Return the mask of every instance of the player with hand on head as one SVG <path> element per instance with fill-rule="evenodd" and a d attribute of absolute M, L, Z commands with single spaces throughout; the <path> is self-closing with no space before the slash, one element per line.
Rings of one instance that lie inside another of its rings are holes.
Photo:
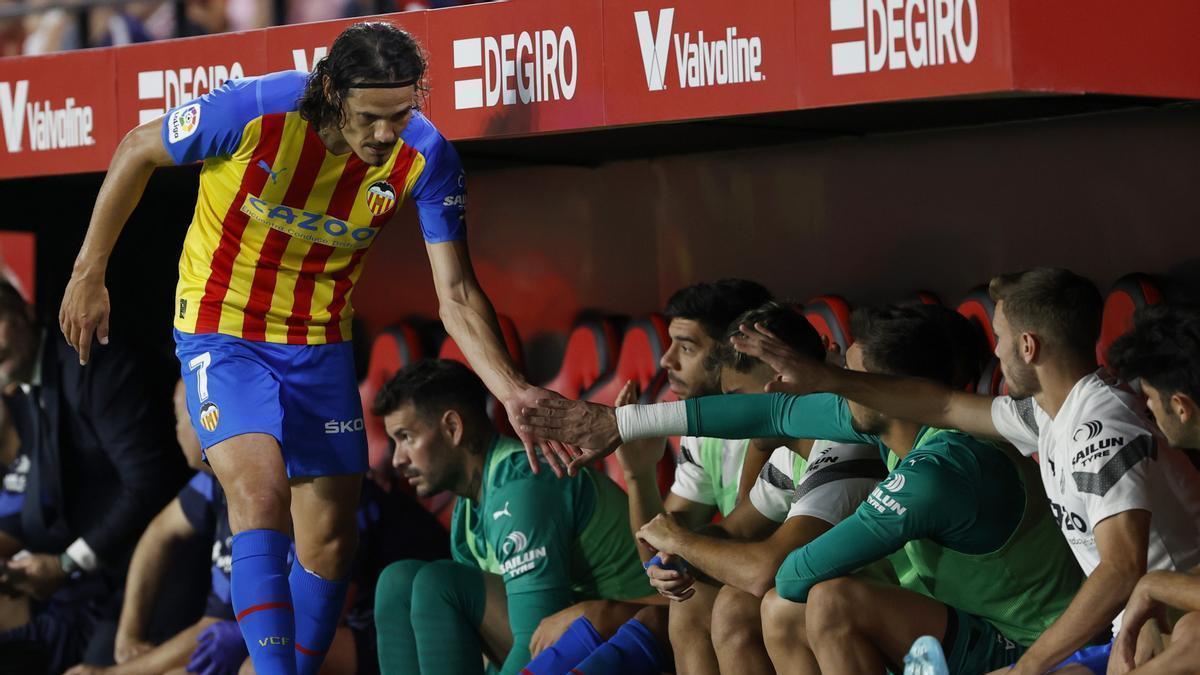
<path fill-rule="evenodd" d="M 1040 268 L 995 277 L 988 286 L 995 307 L 996 350 L 1010 394 L 996 397 L 967 393 L 927 380 L 880 374 L 840 372 L 792 353 L 766 334 L 744 341 L 742 347 L 773 364 L 782 375 L 778 389 L 795 392 L 828 391 L 894 416 L 936 426 L 960 429 L 975 436 L 1009 441 L 1027 456 L 1039 452 L 1041 479 L 1055 519 L 1088 579 L 1060 620 L 1047 630 L 1014 667 L 1014 673 L 1042 673 L 1068 662 L 1095 673 L 1105 672 L 1110 646 L 1103 635 L 1120 633 L 1123 608 L 1146 570 L 1187 571 L 1200 564 L 1200 477 L 1185 456 L 1162 441 L 1140 398 L 1095 363 L 1095 347 L 1100 331 L 1102 300 L 1093 283 L 1064 269 Z"/>
<path fill-rule="evenodd" d="M 784 623 L 804 631 L 823 672 L 872 673 L 898 668 L 912 642 L 923 634 L 943 638 L 954 673 L 981 673 L 1011 662 L 1061 615 L 1080 583 L 1080 572 L 1049 516 L 1049 506 L 1037 484 L 1036 467 L 1011 451 L 957 432 L 910 422 L 831 394 L 804 396 L 772 394 L 707 397 L 684 402 L 612 408 L 580 402 L 544 401 L 524 418 L 533 432 L 606 450 L 619 442 L 665 433 L 698 433 L 711 436 L 818 438 L 875 445 L 891 471 L 854 513 L 786 557 L 763 604 L 764 623 Z M 856 343 L 846 353 L 850 370 L 919 377 L 948 386 L 961 385 L 966 378 L 948 319 L 931 314 L 945 309 L 892 306 L 855 312 Z M 901 576 L 903 589 L 850 576 L 865 565 L 884 559 L 903 548 L 913 573 Z"/>

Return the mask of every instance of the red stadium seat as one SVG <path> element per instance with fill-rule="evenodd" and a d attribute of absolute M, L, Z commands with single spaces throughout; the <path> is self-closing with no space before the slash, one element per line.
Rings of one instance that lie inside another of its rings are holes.
<path fill-rule="evenodd" d="M 810 299 L 803 307 L 804 315 L 821 336 L 827 350 L 834 351 L 843 356 L 854 341 L 851 329 L 851 306 L 842 298 L 835 295 L 822 295 Z"/>
<path fill-rule="evenodd" d="M 983 367 L 980 378 L 975 389 L 976 393 L 994 396 L 1003 395 L 1007 394 L 1007 386 L 1003 376 L 1002 370 L 998 359 L 993 355 Z"/>
<path fill-rule="evenodd" d="M 994 314 L 995 304 L 988 293 L 986 285 L 973 288 L 959 304 L 957 308 L 958 313 L 966 318 L 977 328 L 979 338 L 991 354 L 995 351 L 996 339 L 992 323 Z M 976 388 L 977 393 L 991 395 L 1003 395 L 1007 389 L 998 359 L 993 357 L 985 364 Z"/>
<path fill-rule="evenodd" d="M 519 371 L 524 371 L 524 364 L 522 344 L 514 322 L 509 317 L 501 315 L 497 319 L 508 352 Z M 509 422 L 507 414 L 499 402 L 489 396 L 489 414 L 500 433 L 515 435 Z M 470 366 L 464 354 L 454 340 L 448 336 L 442 343 L 438 353 L 438 358 L 453 360 Z"/>
<path fill-rule="evenodd" d="M 957 307 L 958 312 L 972 322 L 980 330 L 980 336 L 986 343 L 989 352 L 995 352 L 996 340 L 992 323 L 994 314 L 995 304 L 988 293 L 986 286 L 978 286 L 970 291 Z"/>
<path fill-rule="evenodd" d="M 1163 303 L 1163 296 L 1159 288 L 1149 276 L 1137 272 L 1124 276 L 1116 281 L 1105 299 L 1100 337 L 1097 344 L 1097 362 L 1103 366 L 1108 367 L 1108 351 L 1113 342 L 1119 337 L 1132 329 L 1134 315 L 1139 309 Z"/>
<path fill-rule="evenodd" d="M 510 356 L 519 370 L 524 371 L 524 360 L 521 340 L 514 322 L 508 316 L 500 315 L 498 321 L 505 344 Z M 447 336 L 440 346 L 437 358 L 457 361 L 469 365 L 465 356 L 452 337 Z"/>
<path fill-rule="evenodd" d="M 911 294 L 911 295 L 907 302 L 911 304 L 937 305 L 941 305 L 942 303 L 939 297 L 935 294 L 931 292 L 918 290 Z"/>
<path fill-rule="evenodd" d="M 368 446 L 370 467 L 386 466 L 390 460 L 390 446 L 381 418 L 376 417 L 371 411 L 376 394 L 386 381 L 402 368 L 421 359 L 423 355 L 419 333 L 412 325 L 403 322 L 384 329 L 375 339 L 372 345 L 366 378 L 358 385 L 364 411 L 364 423 Z"/>
<path fill-rule="evenodd" d="M 642 319 L 635 320 L 626 328 L 615 368 L 611 374 L 580 395 L 581 399 L 612 406 L 626 381 L 634 380 L 642 391 L 642 402 L 652 402 L 660 391 L 665 389 L 665 374 L 660 367 L 659 363 L 670 342 L 666 319 L 660 314 L 652 314 Z M 624 488 L 624 475 L 615 454 L 605 458 L 604 470 L 617 484 Z"/>
<path fill-rule="evenodd" d="M 652 314 L 644 318 L 633 321 L 625 330 L 616 365 L 611 374 L 601 379 L 589 389 L 580 394 L 581 399 L 612 406 L 625 382 L 633 379 L 643 392 L 643 397 L 657 393 L 662 380 L 659 363 L 670 342 L 666 319 L 658 314 Z"/>
<path fill-rule="evenodd" d="M 557 375 L 542 386 L 570 398 L 579 398 L 580 394 L 594 386 L 599 379 L 607 375 L 615 368 L 619 348 L 615 326 L 611 320 L 601 318 L 583 321 L 574 328 L 568 337 L 562 364 Z"/>

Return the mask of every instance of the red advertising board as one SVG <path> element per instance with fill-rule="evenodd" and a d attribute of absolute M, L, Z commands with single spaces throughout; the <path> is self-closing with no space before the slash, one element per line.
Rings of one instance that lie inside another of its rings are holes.
<path fill-rule="evenodd" d="M 799 107 L 804 108 L 892 100 L 935 97 L 1011 90 L 1012 80 L 1009 34 L 1009 0 L 815 0 L 796 2 L 796 30 L 798 37 Z"/>
<path fill-rule="evenodd" d="M 400 25 L 421 40 L 429 58 L 427 113 L 451 140 L 501 137 L 862 103 L 1025 91 L 1200 98 L 1200 58 L 1187 45 L 1200 15 L 1196 0 L 1158 0 L 1151 11 L 1119 0 L 760 0 L 739 3 L 724 0 L 521 0 L 344 20 L 37 57 L 0 58 L 0 178 L 104 170 L 121 136 L 134 126 L 234 78 L 293 68 L 309 70 L 343 28 L 359 20 L 384 20 Z"/>
<path fill-rule="evenodd" d="M 603 67 L 603 13 L 601 0 L 574 0 L 567 2 L 492 3 L 429 12 L 430 85 L 437 104 L 433 119 L 443 134 L 452 139 L 479 138 L 595 127 L 604 125 Z"/>
<path fill-rule="evenodd" d="M 384 21 L 394 24 L 413 35 L 426 51 L 427 21 L 425 12 L 407 12 L 368 17 L 337 20 L 272 28 L 266 30 L 266 42 L 267 68 L 269 72 L 292 69 L 310 72 L 317 62 L 326 56 L 333 41 L 346 27 L 363 20 Z M 425 110 L 429 114 L 430 103 L 428 99 L 422 103 Z"/>
<path fill-rule="evenodd" d="M 36 235 L 32 232 L 0 232 L 0 279 L 12 283 L 28 302 L 33 303 L 35 298 Z"/>
<path fill-rule="evenodd" d="M 3 130 L 3 142 L 0 146 L 0 177 L 29 176 L 102 170 L 107 166 L 116 144 L 116 115 L 115 92 L 111 76 L 114 55 L 112 51 L 93 50 L 19 59 L 0 59 L 0 124 Z"/>
<path fill-rule="evenodd" d="M 794 0 L 759 0 L 755 2 L 732 3 L 727 0 L 608 0 L 604 3 L 606 122 L 615 125 L 786 110 L 796 108 L 796 45 Z"/>
<path fill-rule="evenodd" d="M 116 49 L 116 80 L 119 134 L 162 114 L 168 109 L 198 97 L 221 86 L 226 80 L 267 73 L 264 31 L 243 32 L 126 46 Z"/>
<path fill-rule="evenodd" d="M 1130 3 L 1123 0 L 1057 0 L 1050 2 L 1035 0 L 1012 0 L 1012 41 L 1015 88 L 1048 90 L 1059 92 L 1088 92 L 1200 99 L 1200 51 L 1195 48 L 1197 30 L 1200 26 L 1200 2 L 1182 0 Z"/>

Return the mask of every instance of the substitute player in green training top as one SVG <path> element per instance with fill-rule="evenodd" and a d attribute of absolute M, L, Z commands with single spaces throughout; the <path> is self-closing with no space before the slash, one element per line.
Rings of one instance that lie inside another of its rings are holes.
<path fill-rule="evenodd" d="M 630 617 L 641 603 L 658 601 L 647 581 L 629 529 L 626 495 L 606 477 L 587 469 L 566 480 L 530 470 L 521 441 L 497 435 L 486 413 L 487 393 L 478 377 L 457 361 L 423 361 L 402 370 L 382 388 L 374 405 L 395 445 L 394 465 L 424 497 L 448 490 L 460 496 L 453 514 L 451 540 L 454 561 L 401 561 L 381 573 L 375 602 L 382 673 L 446 673 L 479 672 L 483 653 L 506 674 L 516 674 L 530 661 L 530 641 L 541 620 L 583 600 L 631 601 Z"/>

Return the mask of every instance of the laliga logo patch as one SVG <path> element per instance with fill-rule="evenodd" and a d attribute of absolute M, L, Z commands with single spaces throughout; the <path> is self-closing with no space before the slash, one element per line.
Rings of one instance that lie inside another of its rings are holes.
<path fill-rule="evenodd" d="M 172 112 L 168 120 L 168 139 L 170 143 L 175 143 L 192 135 L 198 128 L 201 110 L 198 102 L 176 110 Z"/>
<path fill-rule="evenodd" d="M 396 202 L 396 191 L 387 181 L 377 181 L 370 186 L 366 195 L 366 202 L 369 209 L 375 216 L 382 216 L 392 209 Z"/>
<path fill-rule="evenodd" d="M 203 404 L 200 409 L 200 423 L 208 432 L 214 432 L 219 422 L 219 407 L 214 403 L 210 401 Z"/>

